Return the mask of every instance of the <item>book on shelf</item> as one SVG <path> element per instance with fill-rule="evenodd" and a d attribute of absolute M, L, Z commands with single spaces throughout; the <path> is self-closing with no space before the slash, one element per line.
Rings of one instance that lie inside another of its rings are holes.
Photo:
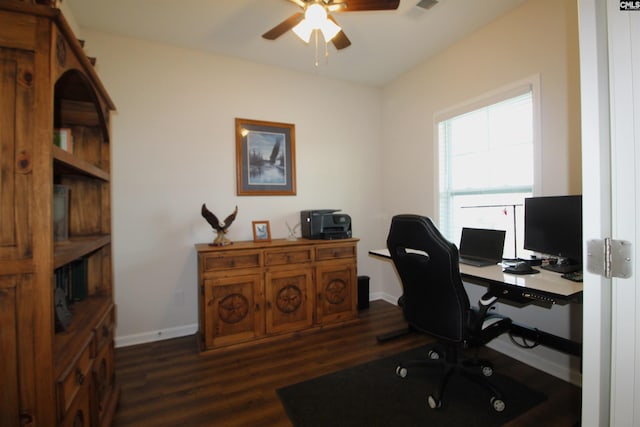
<path fill-rule="evenodd" d="M 66 330 L 70 323 L 73 316 L 73 304 L 88 298 L 88 262 L 87 258 L 80 258 L 62 266 L 54 270 L 54 307 L 56 315 L 56 332 L 61 332 Z"/>
<path fill-rule="evenodd" d="M 70 153 L 73 153 L 74 143 L 73 136 L 70 128 L 55 128 L 53 132 L 53 143 L 57 146 Z"/>
<path fill-rule="evenodd" d="M 55 282 L 55 288 L 59 288 L 63 290 L 69 304 L 86 299 L 88 295 L 88 262 L 87 258 L 81 258 L 57 268 L 54 272 Z"/>
<path fill-rule="evenodd" d="M 53 233 L 54 241 L 63 241 L 68 239 L 69 229 L 69 196 L 70 190 L 69 186 L 63 185 L 53 185 Z"/>

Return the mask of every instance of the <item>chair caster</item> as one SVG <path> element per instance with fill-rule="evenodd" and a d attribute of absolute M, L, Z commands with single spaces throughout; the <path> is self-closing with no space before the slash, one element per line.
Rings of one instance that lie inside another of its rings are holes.
<path fill-rule="evenodd" d="M 428 395 L 427 400 L 428 406 L 432 409 L 436 409 L 440 408 L 442 404 L 441 400 L 440 400 L 436 398 L 432 395 Z"/>
<path fill-rule="evenodd" d="M 399 364 L 396 368 L 396 375 L 402 378 L 405 378 L 407 375 L 407 369 L 400 365 Z"/>
<path fill-rule="evenodd" d="M 505 410 L 506 406 L 505 402 L 502 400 L 494 396 L 490 399 L 490 403 L 495 412 L 502 412 Z"/>
<path fill-rule="evenodd" d="M 492 376 L 493 372 L 493 368 L 490 366 L 482 366 L 481 369 L 482 374 L 486 377 L 488 377 Z"/>
<path fill-rule="evenodd" d="M 436 360 L 440 359 L 440 355 L 437 351 L 433 350 L 429 350 L 427 354 L 427 357 L 432 360 Z"/>

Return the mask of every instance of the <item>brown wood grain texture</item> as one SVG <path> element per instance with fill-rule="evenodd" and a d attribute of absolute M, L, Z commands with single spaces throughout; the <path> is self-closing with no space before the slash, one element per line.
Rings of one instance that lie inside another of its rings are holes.
<path fill-rule="evenodd" d="M 116 349 L 116 364 L 123 391 L 113 427 L 141 426 L 151 427 L 187 425 L 191 427 L 204 426 L 246 427 L 250 426 L 273 427 L 292 426 L 275 392 L 277 388 L 385 357 L 432 342 L 431 338 L 416 333 L 381 344 L 376 341 L 376 335 L 401 328 L 405 325 L 399 308 L 383 301 L 372 301 L 369 308 L 360 312 L 360 322 L 314 334 L 291 338 L 239 350 L 216 354 L 199 354 L 196 337 L 192 336 Z M 573 426 L 579 419 L 581 389 L 489 349 L 484 349 L 481 354 L 493 360 L 496 371 L 510 376 L 548 395 L 547 400 L 509 423 L 507 427 L 538 426 Z"/>

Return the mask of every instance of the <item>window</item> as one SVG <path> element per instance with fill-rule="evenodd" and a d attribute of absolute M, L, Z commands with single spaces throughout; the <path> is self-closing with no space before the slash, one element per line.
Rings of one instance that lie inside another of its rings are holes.
<path fill-rule="evenodd" d="M 504 258 L 523 257 L 523 198 L 532 196 L 534 184 L 534 101 L 532 84 L 528 84 L 493 97 L 485 102 L 477 102 L 471 107 L 457 109 L 454 114 L 439 120 L 437 124 L 439 147 L 439 180 L 440 228 L 445 236 L 453 242 L 458 244 L 462 227 L 501 229 L 506 231 Z"/>

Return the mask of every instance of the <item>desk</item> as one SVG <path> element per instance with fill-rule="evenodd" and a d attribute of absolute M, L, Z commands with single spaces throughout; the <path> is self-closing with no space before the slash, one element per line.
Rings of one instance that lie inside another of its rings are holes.
<path fill-rule="evenodd" d="M 490 266 L 478 267 L 460 264 L 460 271 L 463 281 L 487 287 L 489 294 L 504 302 L 514 303 L 519 306 L 523 306 L 533 303 L 541 303 L 547 307 L 553 304 L 581 303 L 583 283 L 568 280 L 561 277 L 558 273 L 542 270 L 538 274 L 521 275 L 509 274 L 502 271 L 503 267 L 498 264 Z M 581 356 L 581 344 L 523 325 L 512 323 L 511 335 L 519 336 L 560 351 L 577 356 Z M 390 260 L 391 258 L 388 249 L 369 250 L 370 255 Z"/>
<path fill-rule="evenodd" d="M 572 302 L 580 302 L 582 294 L 582 283 L 564 279 L 557 273 L 541 269 L 538 274 L 519 275 L 504 273 L 502 266 L 498 264 L 490 266 L 478 267 L 460 264 L 460 271 L 463 281 L 488 287 L 490 292 L 498 298 L 520 304 L 526 304 L 538 301 L 549 304 L 564 304 Z M 369 254 L 386 259 L 391 259 L 388 249 L 369 250 Z"/>

